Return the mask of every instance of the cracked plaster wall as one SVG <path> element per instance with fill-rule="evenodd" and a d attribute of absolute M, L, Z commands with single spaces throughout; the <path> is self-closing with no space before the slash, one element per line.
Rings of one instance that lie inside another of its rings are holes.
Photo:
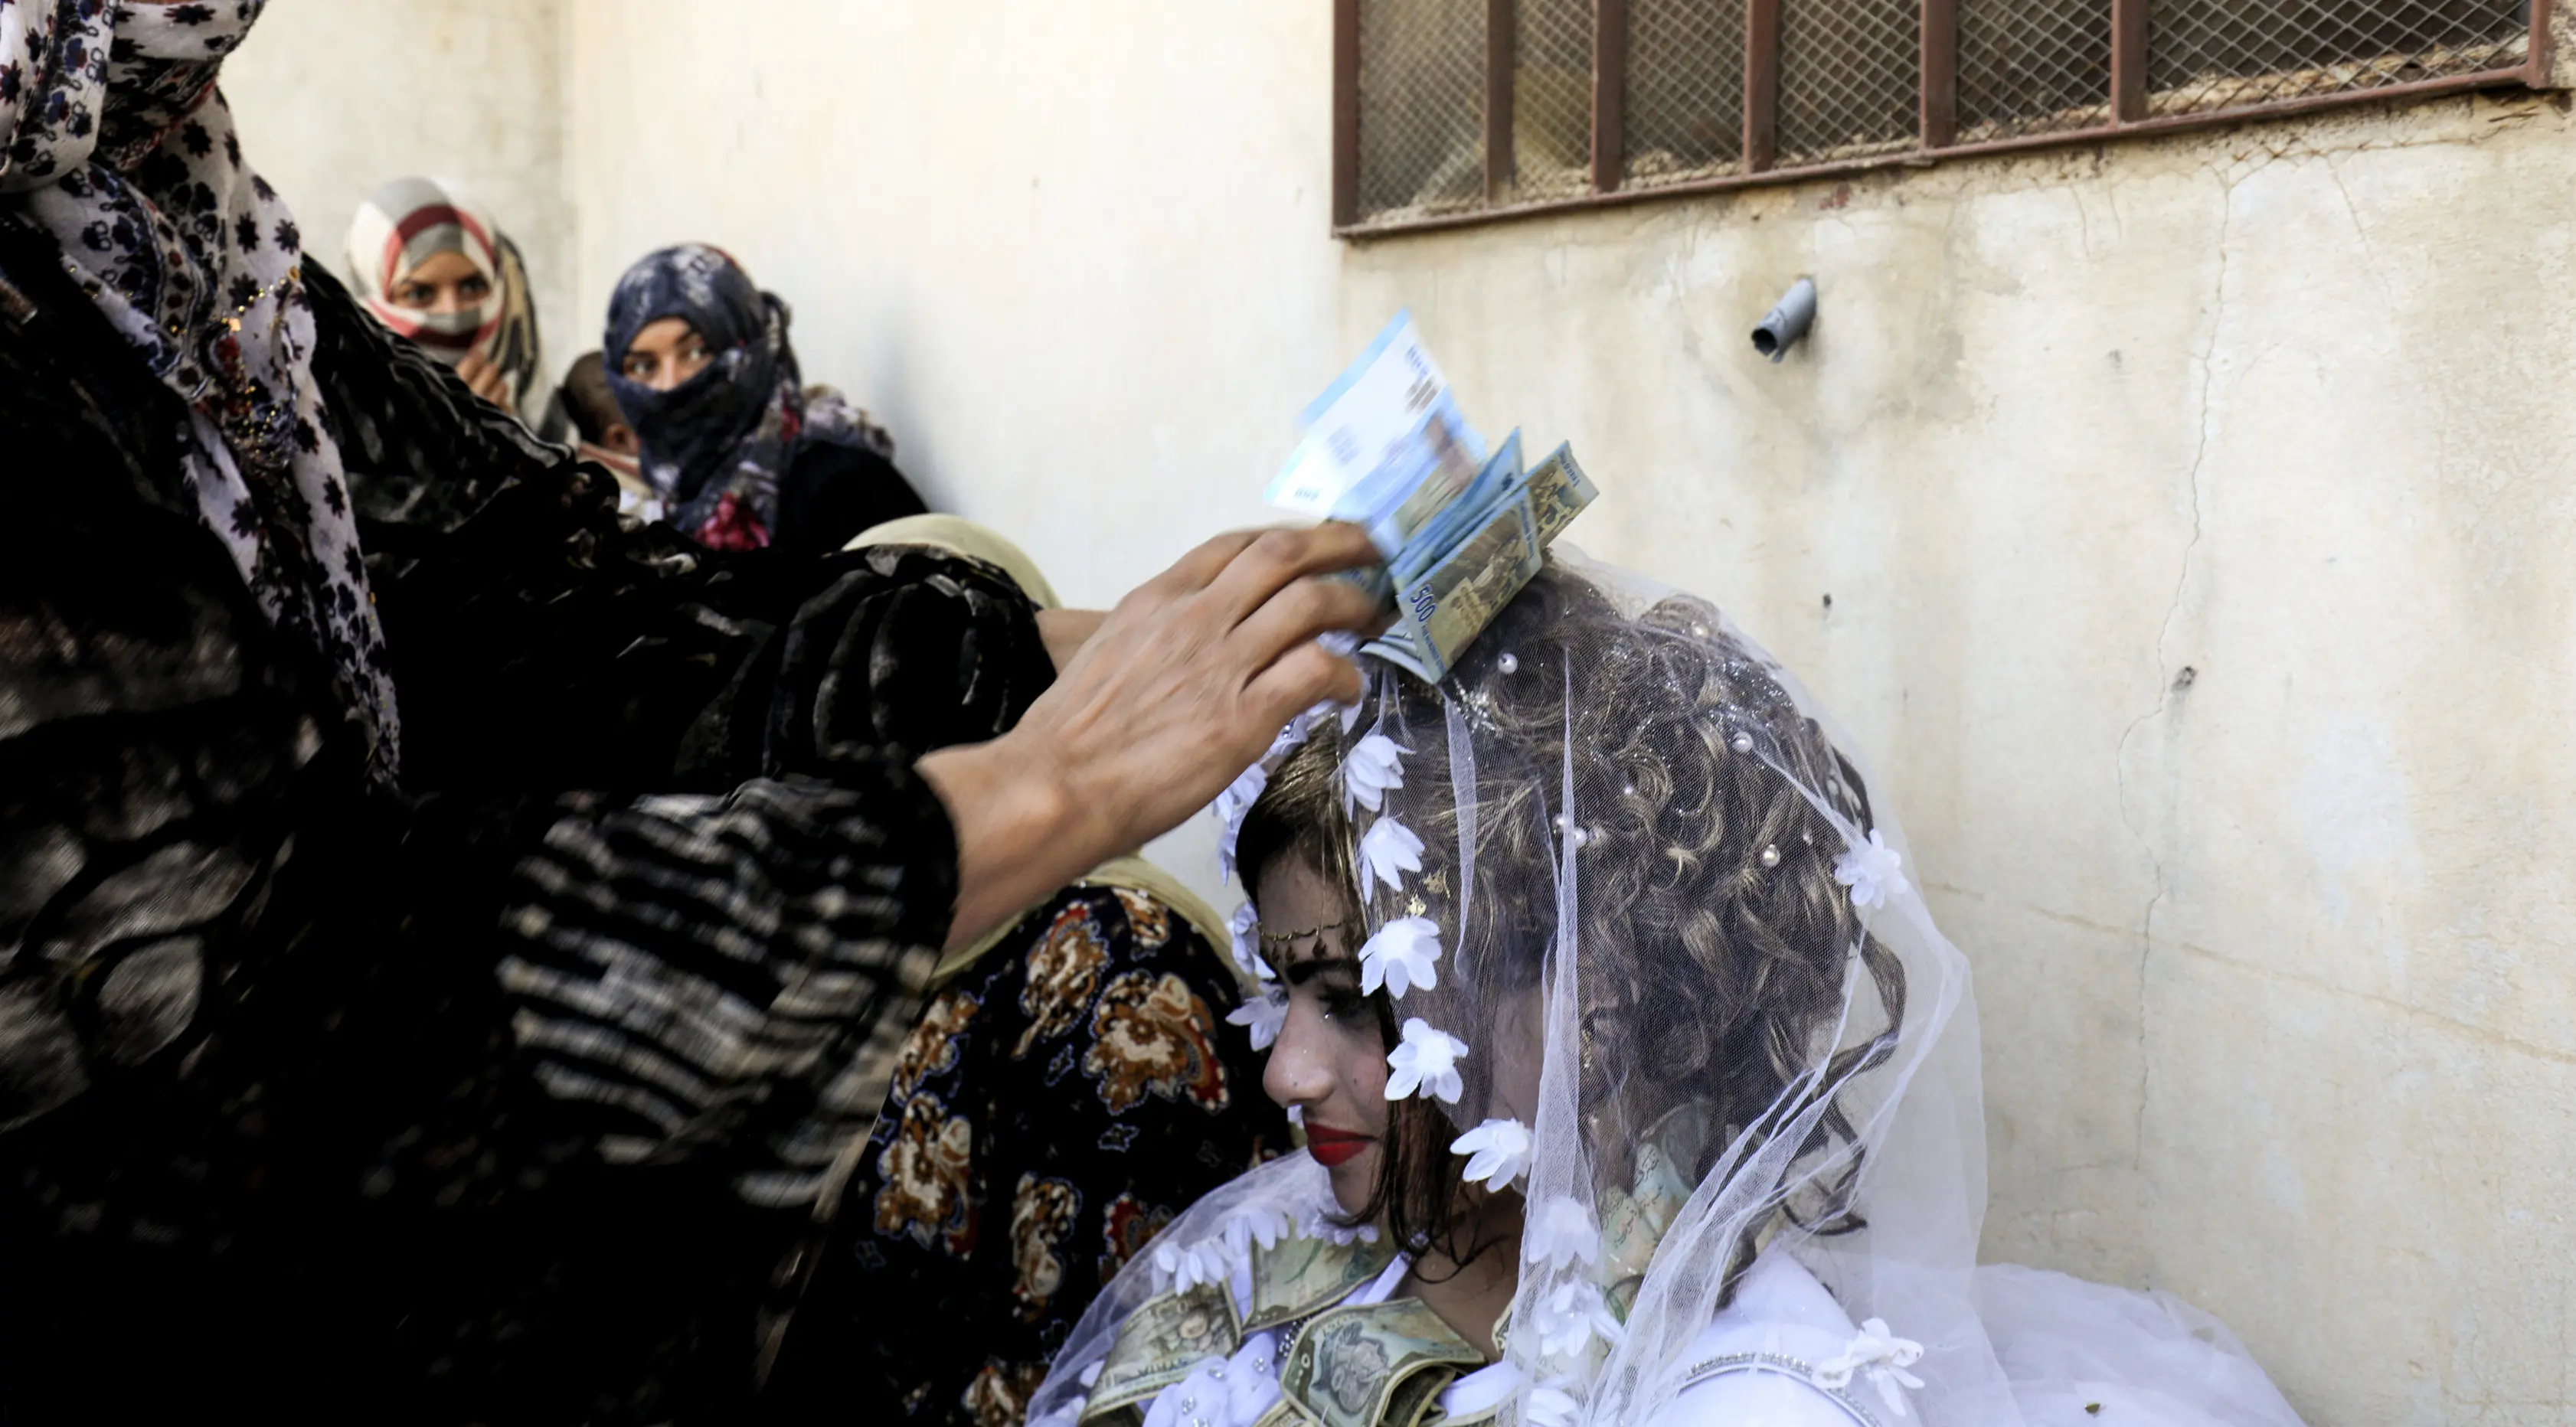
<path fill-rule="evenodd" d="M 767 0 L 756 17 L 675 0 L 565 0 L 571 275 L 584 336 L 624 262 L 682 236 L 723 242 L 794 303 L 805 370 L 880 410 L 933 501 L 1001 524 L 1076 598 L 1102 602 L 1215 527 L 1266 519 L 1255 492 L 1288 446 L 1288 418 L 1397 306 L 1412 306 L 1479 424 L 1574 442 L 1606 491 L 1573 540 L 1719 598 L 1834 706 L 1905 822 L 1937 916 L 1979 969 L 1993 1190 L 1986 1254 L 2180 1293 L 2226 1318 L 2316 1424 L 2545 1424 L 2576 1419 L 2576 896 L 2560 850 L 2576 839 L 2576 529 L 2576 123 L 2544 101 L 2481 99 L 1373 243 L 1328 239 L 1327 7 L 958 2 L 935 7 Z M 1753 359 L 1745 330 L 1803 272 L 1824 294 L 1815 340 L 1780 368 Z M 235 84 L 258 158 L 297 156 Z M 269 24 L 315 24 L 320 0 L 289 0 Z M 1204 879 L 1203 838 L 1167 848 Z"/>

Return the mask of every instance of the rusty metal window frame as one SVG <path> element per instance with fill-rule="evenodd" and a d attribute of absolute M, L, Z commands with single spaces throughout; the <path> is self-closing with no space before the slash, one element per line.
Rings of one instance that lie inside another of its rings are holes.
<path fill-rule="evenodd" d="M 2445 0 L 1333 0 L 1333 226 L 1337 237 L 1364 238 L 1996 154 L 2228 126 L 2253 120 L 2501 87 L 2551 88 L 2553 0 L 2526 0 L 2509 36 L 2470 50 L 2335 54 L 2330 26 L 2358 35 L 2363 21 L 2397 23 L 2392 11 L 2428 11 Z M 1451 149 L 1443 196 L 1407 205 L 1368 205 L 1364 125 L 1369 120 L 1365 22 L 1398 6 L 1416 20 L 1435 9 L 1454 24 L 1445 80 L 1479 109 L 1414 102 L 1405 118 L 1471 139 L 1479 153 Z M 1516 83 L 1533 37 L 1561 59 L 1581 42 L 1564 34 L 1568 6 L 1589 10 L 1586 154 L 1534 177 L 1516 152 Z M 1665 147 L 1632 154 L 1632 139 L 1658 122 L 1635 90 L 1640 80 L 1659 90 L 1689 84 L 1703 112 L 1741 121 L 1661 126 Z M 1910 48 L 1911 70 L 1892 91 L 1886 61 Z M 1481 51 L 1482 77 L 1458 69 Z M 1522 32 L 1542 12 L 1547 29 Z"/>

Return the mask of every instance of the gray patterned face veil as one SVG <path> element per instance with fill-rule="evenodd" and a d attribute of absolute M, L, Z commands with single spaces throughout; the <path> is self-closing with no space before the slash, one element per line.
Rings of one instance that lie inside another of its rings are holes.
<path fill-rule="evenodd" d="M 1389 1053 L 1388 1098 L 1424 1098 L 1448 1122 L 1450 1164 L 1463 1181 L 1525 1197 L 1518 1281 L 1501 1362 L 1458 1381 L 1447 1407 L 1529 1424 L 1666 1422 L 1684 1393 L 1726 1371 L 1792 1372 L 1862 1420 L 2016 1424 L 2039 1391 L 2001 1357 L 1980 1307 L 2010 1300 L 2019 1318 L 2082 1320 L 2074 1279 L 1982 1280 L 1974 1264 L 1985 1197 L 1979 1050 L 1966 960 L 1941 936 L 1907 874 L 1903 834 L 1797 681 L 1704 600 L 1559 554 L 1436 689 L 1382 669 L 1357 712 L 1317 711 L 1284 733 L 1267 766 L 1293 756 L 1335 758 L 1351 817 L 1348 877 L 1366 915 L 1360 984 L 1383 991 L 1400 1032 Z M 1320 1168 L 1300 1153 L 1244 1176 L 1186 1214 L 1094 1304 L 1032 1407 L 1033 1421 L 1082 1400 L 1081 1376 L 1105 1355 L 1120 1319 L 1170 1286 L 1234 1275 L 1252 1246 L 1286 1234 L 1334 1232 L 1332 1201 Z M 1749 1282 L 1791 1268 L 1829 1293 L 1839 1333 L 1737 1352 L 1709 1337 Z M 2158 1385 L 2159 1400 L 2204 1402 L 2251 1371 L 2248 1423 L 2294 1421 L 2251 1364 L 2201 1344 L 2207 1371 Z M 1258 767 L 1219 806 L 1239 819 L 1268 778 Z M 2132 1340 L 2143 1375 L 2173 1343 Z"/>

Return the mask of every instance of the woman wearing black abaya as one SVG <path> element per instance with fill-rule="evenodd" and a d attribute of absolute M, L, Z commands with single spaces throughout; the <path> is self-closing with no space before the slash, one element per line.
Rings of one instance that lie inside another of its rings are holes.
<path fill-rule="evenodd" d="M 1352 682 L 1307 640 L 1367 616 L 1304 575 L 1365 557 L 1350 535 L 1212 544 L 1137 596 L 1057 679 L 1033 619 L 990 571 L 913 549 L 804 560 L 707 552 L 615 523 L 613 490 L 381 331 L 302 251 L 291 217 L 241 161 L 213 74 L 261 5 L 0 0 L 0 475 L 14 517 L 0 528 L 0 1418 L 13 1423 L 220 1415 L 500 1422 L 738 1420 L 749 1413 L 756 1307 L 911 1017 L 936 957 L 1204 800 L 1292 708 Z M 836 677 L 886 652 L 915 676 L 873 686 Z M 996 635 L 968 651 L 936 633 L 991 610 Z M 916 759 L 903 731 L 937 726 L 954 747 Z"/>

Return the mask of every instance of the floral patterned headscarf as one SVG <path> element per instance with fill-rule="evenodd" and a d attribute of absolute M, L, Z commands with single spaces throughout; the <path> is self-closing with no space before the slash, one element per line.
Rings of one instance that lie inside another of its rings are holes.
<path fill-rule="evenodd" d="M 642 446 L 642 469 L 680 530 L 713 549 L 765 547 L 777 529 L 780 483 L 800 445 L 814 440 L 869 449 L 891 458 L 893 442 L 868 417 L 829 388 L 805 389 L 787 333 L 791 314 L 782 299 L 760 290 L 731 256 L 707 244 L 683 244 L 651 253 L 624 273 L 611 299 L 603 348 L 610 386 Z M 645 326 L 671 316 L 686 320 L 714 354 L 708 367 L 669 391 L 657 391 L 621 375 L 628 346 Z"/>
<path fill-rule="evenodd" d="M 104 0 L 0 0 L 0 207 L 53 236 L 69 273 L 162 382 L 189 404 L 183 459 L 204 521 L 224 543 L 261 608 L 277 627 L 310 641 L 333 665 L 337 691 L 370 735 L 372 772 L 388 779 L 399 765 L 396 700 L 336 446 L 323 423 L 311 368 L 314 322 L 301 279 L 301 234 L 274 190 L 244 165 L 229 109 L 215 86 L 218 68 L 263 9 L 267 0 L 132 6 Z"/>

